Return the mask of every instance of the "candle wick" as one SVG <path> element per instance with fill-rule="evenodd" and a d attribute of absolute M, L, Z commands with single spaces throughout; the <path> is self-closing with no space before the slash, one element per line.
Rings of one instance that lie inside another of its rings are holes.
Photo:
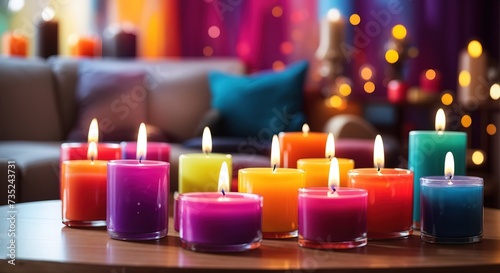
<path fill-rule="evenodd" d="M 94 160 L 94 156 L 91 156 L 90 159 L 93 163 Z"/>
<path fill-rule="evenodd" d="M 450 180 L 454 177 L 450 174 L 449 175 L 445 177 L 449 180 Z"/>
<path fill-rule="evenodd" d="M 221 189 L 221 191 L 223 195 L 224 196 L 225 196 L 225 192 L 224 189 Z"/>
<path fill-rule="evenodd" d="M 331 154 L 330 156 L 329 154 L 327 157 L 328 160 L 331 160 L 332 158 Z"/>
<path fill-rule="evenodd" d="M 379 165 L 377 168 L 377 172 L 380 172 L 381 169 Z"/>
<path fill-rule="evenodd" d="M 139 163 L 142 163 L 143 156 L 141 155 L 139 158 Z"/>
<path fill-rule="evenodd" d="M 274 164 L 273 168 L 273 172 L 275 172 L 277 167 L 277 164 Z"/>
<path fill-rule="evenodd" d="M 331 188 L 333 194 L 334 192 L 335 194 L 336 190 L 335 186 L 332 185 Z"/>

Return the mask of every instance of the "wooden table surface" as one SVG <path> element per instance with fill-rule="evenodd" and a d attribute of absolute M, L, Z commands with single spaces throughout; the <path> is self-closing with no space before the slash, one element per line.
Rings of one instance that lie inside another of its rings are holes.
<path fill-rule="evenodd" d="M 406 239 L 382 241 L 369 241 L 366 247 L 356 249 L 331 251 L 299 248 L 296 239 L 278 240 L 264 240 L 260 248 L 242 253 L 224 254 L 213 254 L 192 252 L 181 248 L 179 236 L 173 229 L 171 220 L 168 237 L 159 240 L 143 242 L 128 242 L 113 240 L 109 238 L 105 229 L 79 229 L 65 227 L 61 222 L 61 202 L 56 200 L 16 204 L 16 266 L 10 265 L 6 257 L 8 233 L 8 208 L 4 206 L 0 207 L 0 260 L 0 268 L 0 272 L 96 272 L 119 273 L 142 272 L 189 272 L 254 271 L 309 272 L 393 272 L 397 271 L 414 272 L 500 272 L 500 210 L 485 209 L 484 238 L 481 243 L 465 245 L 434 245 L 421 242 L 418 232 Z"/>

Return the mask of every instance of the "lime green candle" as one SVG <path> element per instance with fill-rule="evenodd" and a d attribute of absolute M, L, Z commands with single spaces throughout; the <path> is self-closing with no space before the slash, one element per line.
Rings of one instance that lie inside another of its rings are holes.
<path fill-rule="evenodd" d="M 223 154 L 211 153 L 211 138 L 210 131 L 207 126 L 203 132 L 202 145 L 203 153 L 187 154 L 180 155 L 179 160 L 179 193 L 196 192 L 216 192 L 218 187 L 218 180 L 222 163 L 226 162 L 228 169 L 228 177 L 232 177 L 232 157 L 228 154 Z"/>

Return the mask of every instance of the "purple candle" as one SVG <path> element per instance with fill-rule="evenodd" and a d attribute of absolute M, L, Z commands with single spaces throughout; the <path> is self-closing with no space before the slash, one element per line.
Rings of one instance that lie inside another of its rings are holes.
<path fill-rule="evenodd" d="M 254 194 L 238 193 L 219 193 L 199 192 L 197 193 L 185 193 L 178 196 L 179 213 L 180 221 L 180 236 L 183 247 L 195 251 L 218 252 L 223 252 L 242 251 L 259 247 L 262 239 L 261 225 L 262 223 L 262 197 Z"/>
<path fill-rule="evenodd" d="M 147 142 L 147 149 L 146 154 L 144 159 L 155 160 L 169 162 L 170 156 L 170 152 L 171 148 L 168 143 L 160 142 Z M 122 159 L 136 159 L 137 142 L 121 142 L 120 144 L 122 152 Z"/>
<path fill-rule="evenodd" d="M 146 129 L 142 123 L 139 130 L 137 156 L 139 160 L 113 160 L 108 163 L 107 184 L 107 226 L 110 237 L 114 239 L 127 240 L 142 240 L 157 239 L 166 236 L 168 229 L 168 216 L 167 195 L 169 188 L 169 163 L 160 161 L 142 160 L 146 150 Z"/>

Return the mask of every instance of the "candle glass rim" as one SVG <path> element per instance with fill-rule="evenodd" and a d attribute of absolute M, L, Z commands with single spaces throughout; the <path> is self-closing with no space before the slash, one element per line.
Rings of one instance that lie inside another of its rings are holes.
<path fill-rule="evenodd" d="M 119 159 L 117 160 L 111 160 L 108 162 L 108 166 L 168 166 L 171 164 L 170 163 L 162 161 L 152 160 L 141 160 L 139 163 L 139 160 L 135 159 Z"/>
<path fill-rule="evenodd" d="M 324 158 L 302 158 L 297 160 L 297 164 L 300 161 L 304 162 L 305 160 L 307 163 L 311 163 L 320 164 L 327 163 L 329 164 L 331 160 L 331 158 L 326 158 L 326 157 Z M 354 162 L 354 159 L 348 158 L 340 158 L 336 157 L 339 162 Z"/>
<path fill-rule="evenodd" d="M 326 194 L 332 190 L 328 187 L 307 187 L 305 188 L 298 188 L 299 196 L 303 197 L 320 198 L 324 197 L 325 199 L 330 197 Z M 368 192 L 366 189 L 346 187 L 337 187 L 336 189 L 339 194 L 339 197 L 348 198 L 352 198 L 359 197 L 368 196 Z M 347 194 L 343 196 L 341 193 Z"/>
<path fill-rule="evenodd" d="M 310 131 L 306 134 L 303 133 L 305 132 L 299 131 L 295 131 L 291 132 L 280 132 L 278 135 L 278 137 L 285 136 L 296 136 L 294 135 L 301 136 L 305 136 L 305 137 L 313 135 L 316 136 L 323 136 L 323 134 L 326 138 L 328 135 L 328 133 L 322 132 L 318 132 Z"/>
<path fill-rule="evenodd" d="M 211 153 L 193 153 L 181 154 L 179 157 L 179 159 L 184 158 L 194 158 L 202 156 L 204 156 L 207 158 L 211 158 L 209 157 L 216 158 L 221 158 L 232 159 L 232 155 L 231 154 L 215 153 L 209 152 Z"/>
<path fill-rule="evenodd" d="M 225 204 L 236 203 L 240 204 L 245 203 L 253 203 L 256 201 L 262 203 L 263 198 L 261 195 L 249 193 L 231 192 L 226 192 L 224 196 L 222 193 L 216 192 L 190 192 L 188 193 L 182 193 L 178 195 L 177 200 L 179 202 L 211 202 L 216 201 L 223 196 L 232 198 L 234 199 L 230 199 L 235 201 L 228 202 L 219 202 L 217 203 Z"/>
<path fill-rule="evenodd" d="M 79 165 L 92 162 L 99 165 L 103 164 L 108 165 L 106 164 L 110 161 L 108 160 L 103 160 L 95 159 L 97 160 L 83 159 L 77 159 L 73 160 L 65 160 L 61 163 L 64 165 Z"/>
<path fill-rule="evenodd" d="M 150 146 L 148 145 L 154 145 L 162 147 L 171 147 L 171 145 L 170 144 L 166 142 L 152 141 L 148 141 L 147 143 L 148 147 L 147 145 L 148 149 Z M 123 141 L 119 143 L 120 146 L 124 146 L 132 144 L 133 145 L 137 145 L 137 141 Z"/>
<path fill-rule="evenodd" d="M 421 185 L 430 186 L 438 186 L 436 185 L 451 187 L 464 186 L 462 187 L 484 186 L 484 179 L 480 177 L 474 176 L 453 176 L 451 180 L 452 184 L 449 184 L 450 180 L 444 176 L 424 176 L 419 179 Z"/>
<path fill-rule="evenodd" d="M 274 168 L 270 167 L 252 167 L 250 168 L 244 168 L 239 170 L 238 173 L 250 173 L 248 172 L 257 173 L 261 173 L 266 174 L 270 173 L 279 174 L 291 174 L 298 173 L 303 174 L 307 173 L 303 170 L 295 168 L 276 168 L 273 172 Z"/>
<path fill-rule="evenodd" d="M 443 130 L 445 131 L 431 130 L 413 130 L 409 132 L 410 137 L 412 135 L 436 135 L 438 132 L 445 133 L 448 135 L 468 135 L 464 132 L 456 131 L 451 131 Z"/>
<path fill-rule="evenodd" d="M 412 175 L 413 173 L 411 170 L 399 168 L 382 168 L 381 167 L 380 172 L 375 167 L 373 168 L 360 168 L 352 169 L 348 171 L 348 176 L 356 176 L 360 175 L 367 176 L 377 176 L 381 175 L 388 176 L 403 176 Z"/>
<path fill-rule="evenodd" d="M 66 142 L 68 143 L 63 143 L 61 144 L 61 148 L 79 148 L 88 146 L 88 142 Z M 98 149 L 101 146 L 112 148 L 121 148 L 120 144 L 116 143 L 102 142 L 97 142 Z"/>

